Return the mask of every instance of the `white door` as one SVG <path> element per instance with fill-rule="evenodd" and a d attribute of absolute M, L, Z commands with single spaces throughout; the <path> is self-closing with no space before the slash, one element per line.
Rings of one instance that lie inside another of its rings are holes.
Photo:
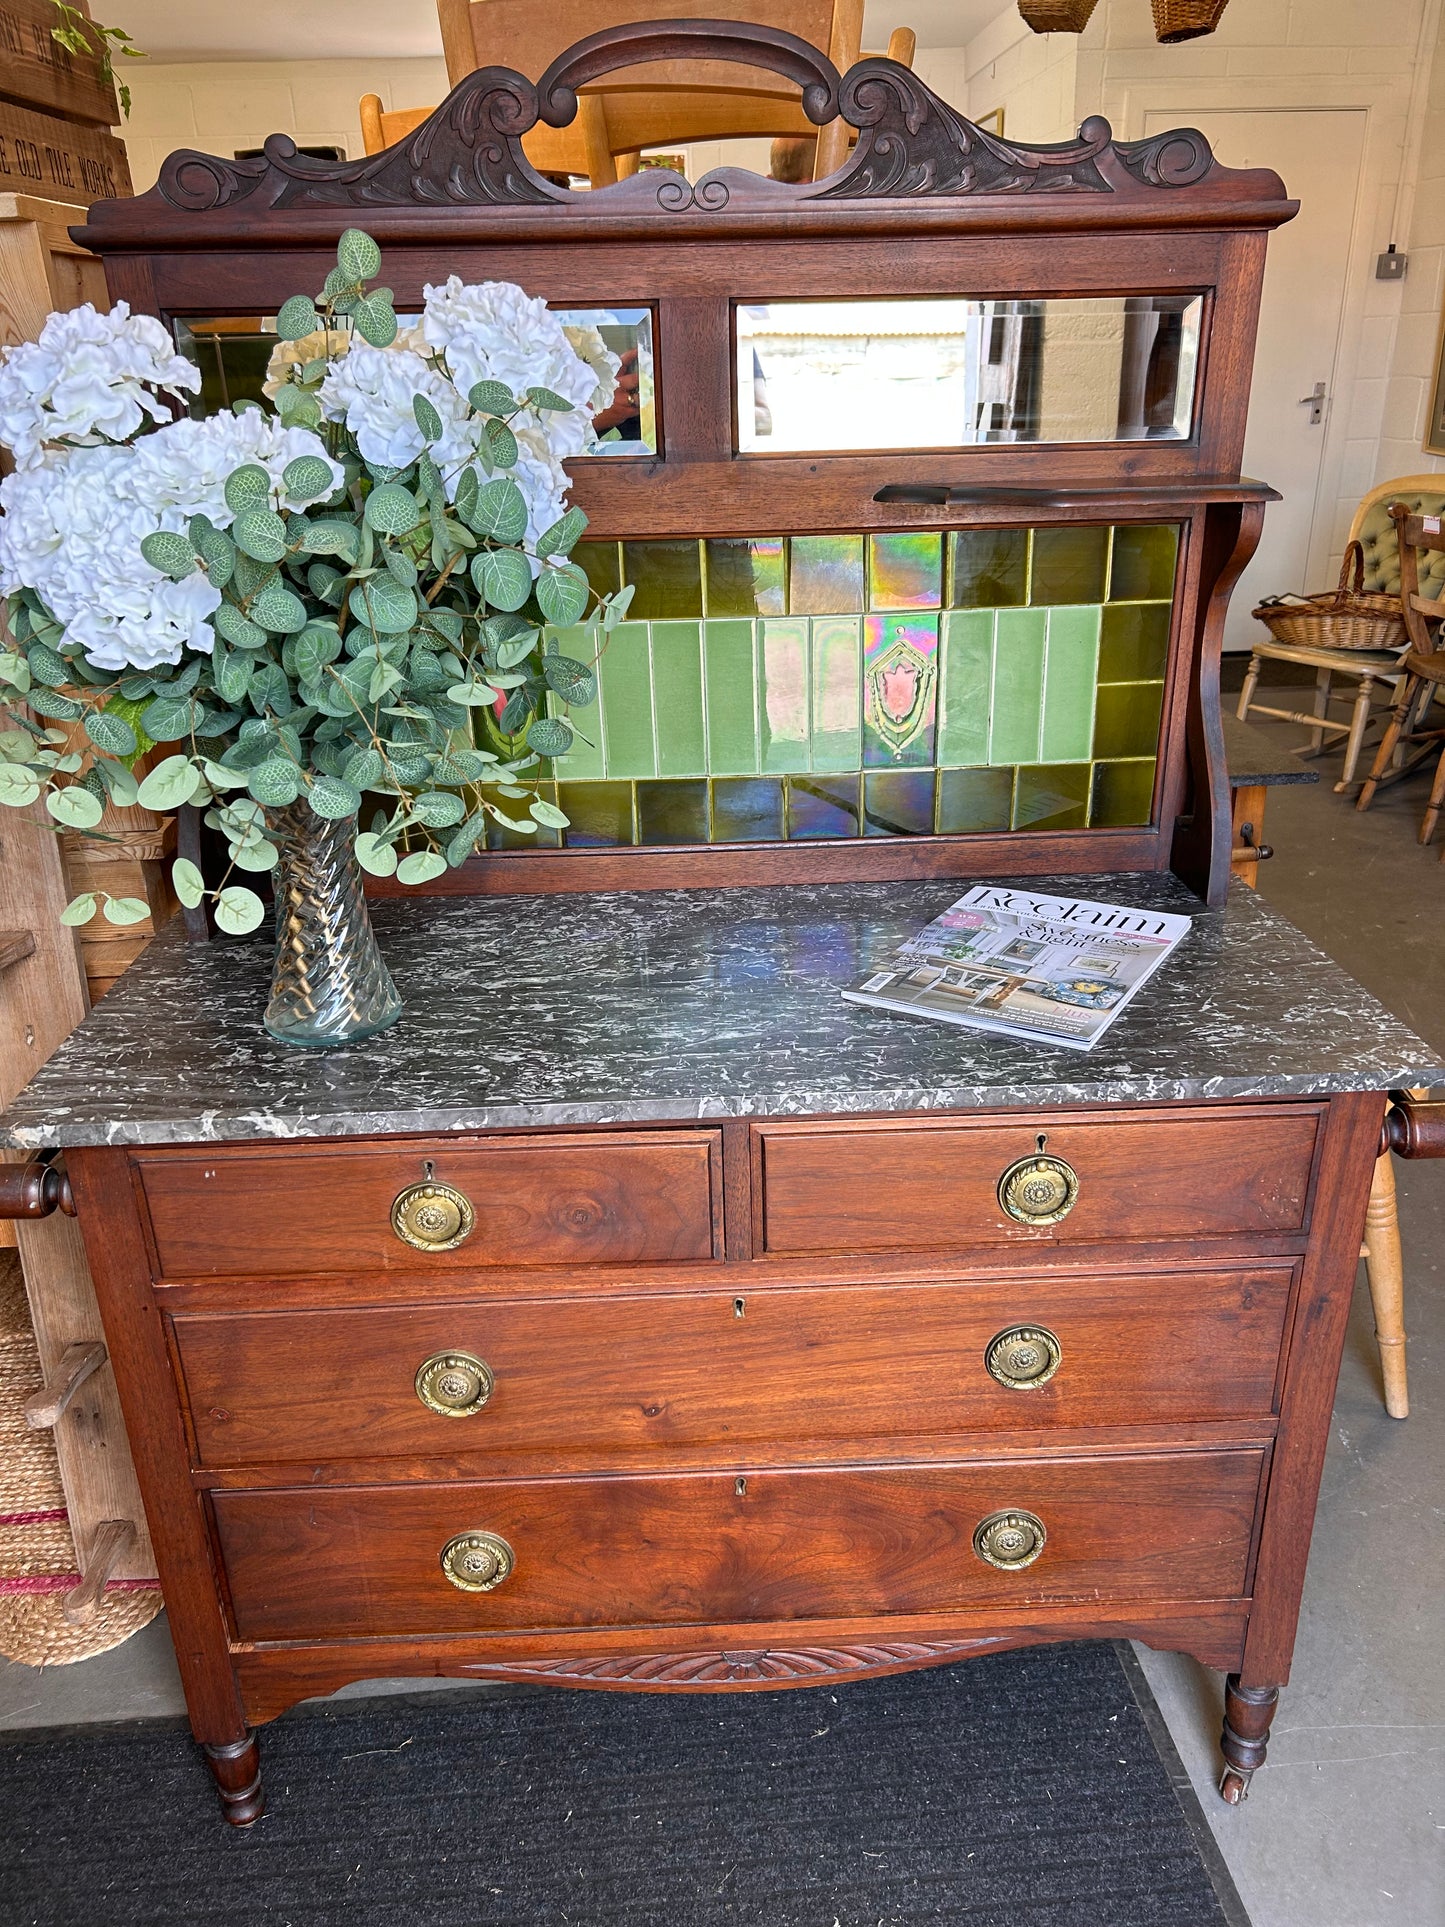
<path fill-rule="evenodd" d="M 1260 549 L 1234 592 L 1224 647 L 1247 649 L 1260 632 L 1249 612 L 1267 594 L 1311 591 L 1335 585 L 1309 579 L 1309 552 L 1319 499 L 1326 428 L 1335 397 L 1335 374 L 1359 190 L 1366 117 L 1363 110 L 1281 109 L 1188 112 L 1187 120 L 1205 134 L 1222 163 L 1233 168 L 1273 167 L 1301 208 L 1295 219 L 1270 236 L 1244 458 L 1244 473 L 1277 487 L 1284 499 L 1268 508 Z M 1180 120 L 1178 110 L 1152 110 L 1146 116 L 1146 133 L 1162 132 Z M 1314 410 L 1306 400 L 1323 384 L 1324 409 Z"/>

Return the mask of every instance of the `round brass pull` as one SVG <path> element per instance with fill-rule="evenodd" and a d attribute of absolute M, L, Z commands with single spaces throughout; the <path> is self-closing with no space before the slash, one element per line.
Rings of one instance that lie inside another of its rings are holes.
<path fill-rule="evenodd" d="M 1030 1225 L 1049 1225 L 1061 1221 L 1075 1205 L 1079 1191 L 1079 1179 L 1072 1167 L 1062 1159 L 1037 1152 L 1012 1164 L 1001 1176 L 998 1186 L 999 1203 L 1006 1214 L 1017 1222 Z"/>
<path fill-rule="evenodd" d="M 391 1207 L 391 1222 L 396 1235 L 414 1248 L 425 1251 L 453 1250 L 472 1234 L 475 1224 L 475 1212 L 471 1201 L 460 1191 L 450 1186 L 429 1180 L 408 1187 L 397 1195 Z"/>
<path fill-rule="evenodd" d="M 417 1370 L 414 1383 L 417 1396 L 428 1409 L 440 1415 L 462 1418 L 478 1413 L 491 1397 L 495 1379 L 486 1362 L 466 1352 L 441 1352 L 426 1359 Z"/>
<path fill-rule="evenodd" d="M 1007 1510 L 993 1513 L 979 1522 L 973 1534 L 974 1551 L 986 1563 L 1003 1571 L 1016 1571 L 1028 1567 L 1040 1556 L 1046 1541 L 1046 1530 L 1042 1521 L 1035 1515 L 1026 1511 Z"/>
<path fill-rule="evenodd" d="M 996 1381 L 1010 1389 L 1035 1389 L 1048 1382 L 1058 1370 L 1062 1355 L 1060 1342 L 1054 1333 L 1043 1327 L 1019 1325 L 1000 1332 L 990 1341 L 985 1354 L 986 1369 Z"/>
<path fill-rule="evenodd" d="M 453 1536 L 442 1549 L 440 1561 L 444 1575 L 456 1588 L 469 1592 L 488 1592 L 501 1585 L 513 1571 L 514 1555 L 509 1544 L 499 1535 L 486 1531 L 474 1531 Z"/>

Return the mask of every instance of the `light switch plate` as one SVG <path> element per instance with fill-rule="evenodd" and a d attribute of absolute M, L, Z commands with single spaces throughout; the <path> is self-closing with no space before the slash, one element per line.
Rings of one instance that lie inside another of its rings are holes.
<path fill-rule="evenodd" d="M 1392 249 L 1377 256 L 1376 279 L 1384 281 L 1400 281 L 1407 275 L 1409 255 Z"/>

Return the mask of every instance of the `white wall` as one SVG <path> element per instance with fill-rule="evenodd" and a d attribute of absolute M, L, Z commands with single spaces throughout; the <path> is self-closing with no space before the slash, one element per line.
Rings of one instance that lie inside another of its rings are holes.
<path fill-rule="evenodd" d="M 1076 79 L 1081 36 L 1070 34 L 1037 35 L 1026 26 L 1014 5 L 1008 6 L 961 51 L 965 85 L 961 98 L 967 113 L 975 119 L 1003 108 L 1005 136 L 1032 143 L 1065 140 L 1076 131 Z"/>

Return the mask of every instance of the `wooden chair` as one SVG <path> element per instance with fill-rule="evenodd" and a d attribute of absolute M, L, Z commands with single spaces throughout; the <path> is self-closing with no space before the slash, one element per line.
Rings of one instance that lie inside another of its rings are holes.
<path fill-rule="evenodd" d="M 1445 652 L 1437 647 L 1440 623 L 1445 620 L 1445 598 L 1421 592 L 1424 587 L 1440 588 L 1445 567 L 1445 540 L 1439 511 L 1424 516 L 1405 503 L 1395 503 L 1390 510 L 1398 535 L 1401 603 L 1410 643 L 1401 665 L 1405 676 L 1373 766 L 1357 802 L 1357 810 L 1365 810 L 1403 751 L 1405 768 L 1424 758 L 1436 744 L 1443 749 L 1418 835 L 1421 845 L 1429 844 L 1445 802 L 1445 723 L 1428 721 L 1427 698 L 1445 685 Z"/>
<path fill-rule="evenodd" d="M 1404 1275 L 1393 1154 L 1388 1152 L 1377 1160 L 1369 1198 L 1361 1256 L 1365 1261 L 1380 1357 L 1386 1410 L 1391 1417 L 1405 1419 L 1409 1413 L 1404 1314 Z M 1411 1097 L 1424 1098 L 1424 1091 L 1411 1091 Z"/>
<path fill-rule="evenodd" d="M 539 124 L 523 140 L 524 152 L 538 171 L 560 178 L 582 174 L 597 188 L 637 171 L 644 148 L 699 141 L 771 135 L 806 140 L 812 153 L 812 179 L 834 172 L 846 155 L 850 131 L 841 117 L 820 130 L 804 115 L 797 88 L 778 74 L 728 63 L 691 59 L 662 62 L 607 75 L 605 86 L 580 89 L 579 113 L 572 125 L 558 130 Z M 520 0 L 437 0 L 451 86 L 479 67 L 505 64 L 535 80 L 576 37 L 627 21 L 675 18 L 675 0 L 619 0 L 609 8 L 568 0 L 546 7 Z M 862 0 L 745 0 L 745 4 L 712 12 L 783 28 L 823 49 L 840 72 L 857 62 L 861 51 Z M 383 110 L 379 97 L 367 94 L 359 105 L 365 151 L 371 154 L 404 138 L 435 109 Z M 907 28 L 891 35 L 887 56 L 911 67 L 917 37 Z"/>

